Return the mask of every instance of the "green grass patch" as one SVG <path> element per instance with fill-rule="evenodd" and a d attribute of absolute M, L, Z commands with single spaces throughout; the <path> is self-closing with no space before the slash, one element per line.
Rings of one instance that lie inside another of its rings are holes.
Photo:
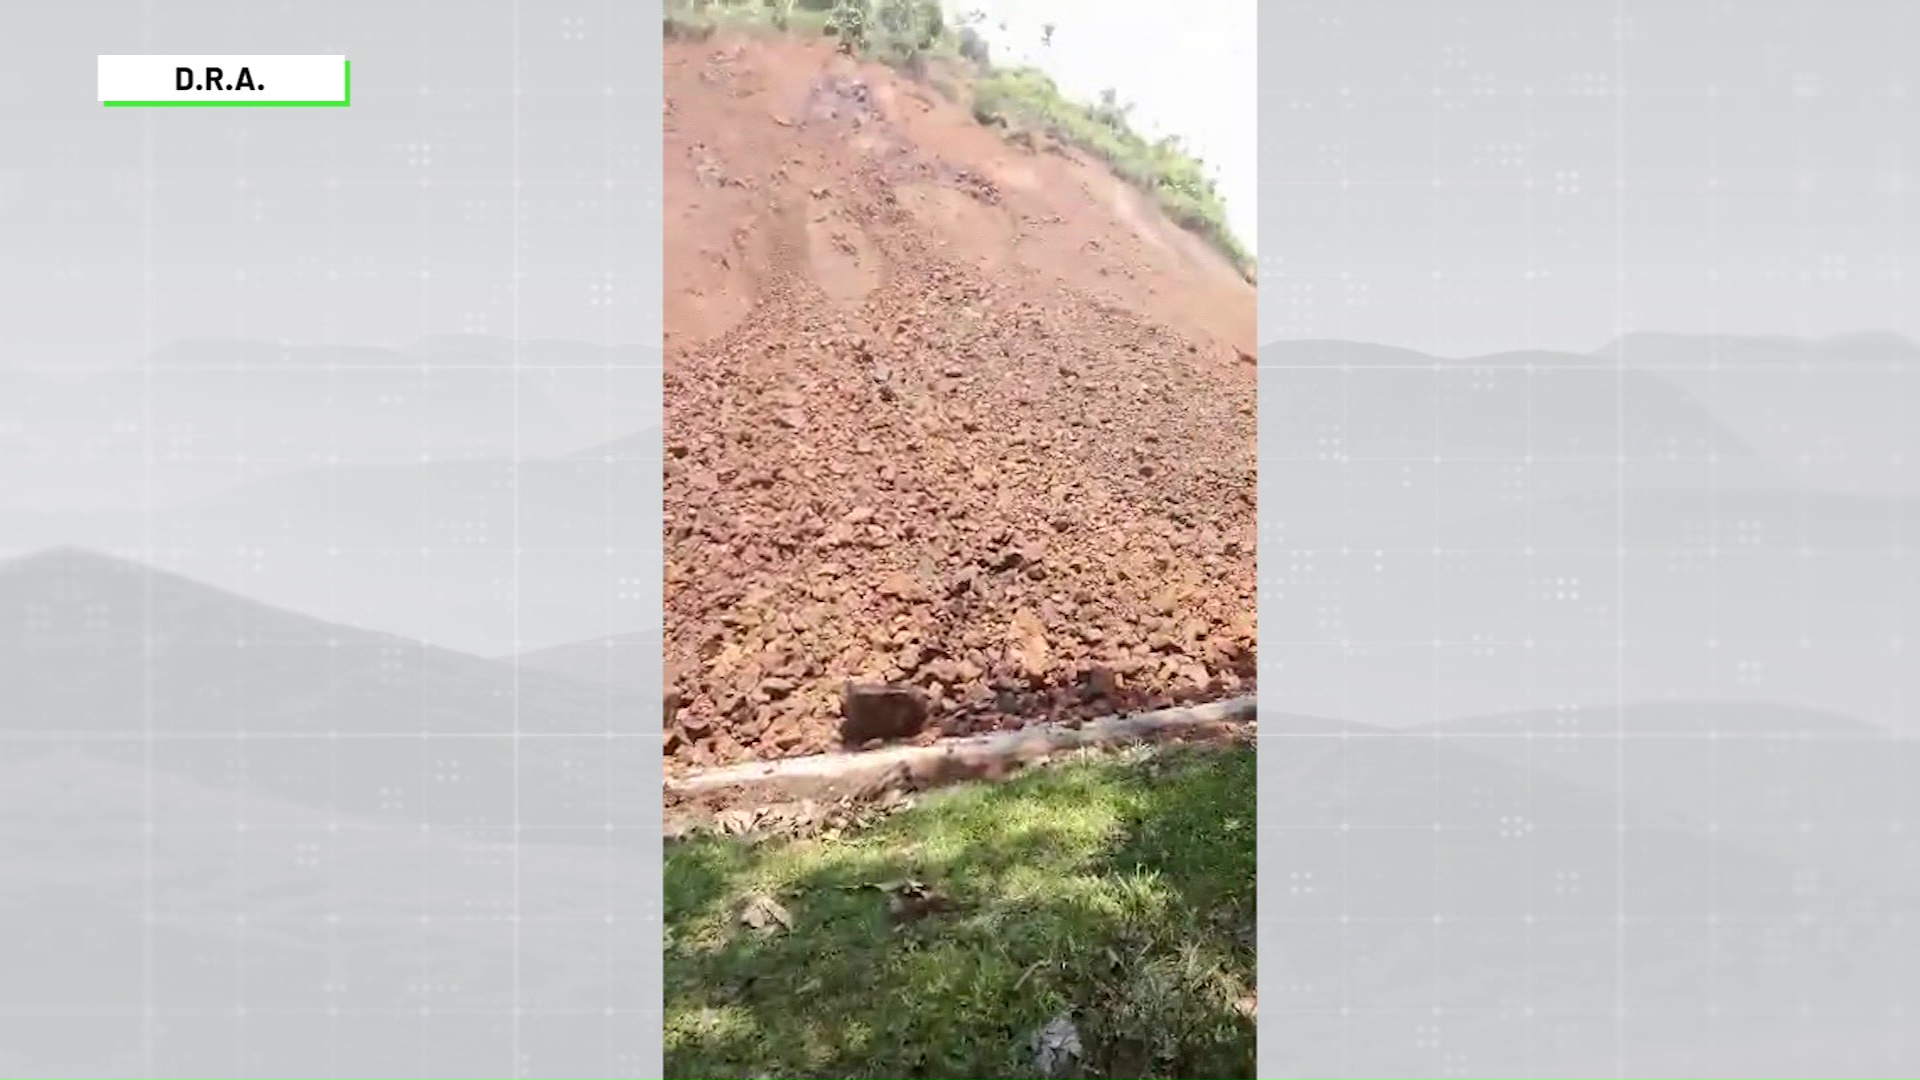
<path fill-rule="evenodd" d="M 1034 1077 L 1031 1035 L 1055 1017 L 1069 1015 L 1081 1038 L 1081 1075 L 1139 1077 L 1253 1077 L 1255 1028 L 1244 1006 L 1253 993 L 1256 867 L 1254 750 L 1238 746 L 1180 748 L 1038 769 L 1009 782 L 948 790 L 851 837 L 775 841 L 706 837 L 669 843 L 665 861 L 666 1072 L 671 1077 Z"/>

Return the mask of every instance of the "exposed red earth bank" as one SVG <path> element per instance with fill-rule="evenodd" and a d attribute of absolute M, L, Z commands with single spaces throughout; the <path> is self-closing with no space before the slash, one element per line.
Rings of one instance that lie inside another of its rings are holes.
<path fill-rule="evenodd" d="M 669 771 L 839 749 L 846 682 L 912 685 L 928 704 L 919 740 L 1250 693 L 1255 667 L 1255 291 L 1225 259 L 1097 162 L 1063 146 L 1016 146 L 925 84 L 808 40 L 666 42 L 665 600 Z"/>

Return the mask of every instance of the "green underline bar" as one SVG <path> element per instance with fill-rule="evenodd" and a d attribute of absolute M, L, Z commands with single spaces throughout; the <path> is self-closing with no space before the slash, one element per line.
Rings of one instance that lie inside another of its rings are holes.
<path fill-rule="evenodd" d="M 351 60 L 344 62 L 344 97 L 338 101 L 259 101 L 237 100 L 158 100 L 150 101 L 111 100 L 100 103 L 105 107 L 116 108 L 345 108 L 351 105 Z"/>

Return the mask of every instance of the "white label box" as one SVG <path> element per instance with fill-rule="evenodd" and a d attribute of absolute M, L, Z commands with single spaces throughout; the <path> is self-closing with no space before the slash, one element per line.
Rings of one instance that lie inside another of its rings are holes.
<path fill-rule="evenodd" d="M 106 107 L 347 107 L 351 102 L 351 64 L 344 55 L 99 55 L 98 60 L 98 98 Z"/>

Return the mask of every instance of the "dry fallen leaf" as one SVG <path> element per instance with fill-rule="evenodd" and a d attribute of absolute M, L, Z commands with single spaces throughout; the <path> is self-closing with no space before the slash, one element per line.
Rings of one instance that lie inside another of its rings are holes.
<path fill-rule="evenodd" d="M 749 928 L 764 934 L 784 932 L 792 929 L 792 917 L 789 911 L 774 898 L 760 893 L 748 898 L 739 920 Z"/>
<path fill-rule="evenodd" d="M 728 809 L 715 816 L 715 823 L 721 832 L 730 835 L 742 835 L 752 830 L 757 823 L 758 815 L 755 811 L 740 809 Z"/>
<path fill-rule="evenodd" d="M 1063 1014 L 1056 1017 L 1030 1037 L 1030 1045 L 1033 1055 L 1034 1067 L 1041 1075 L 1049 1077 L 1061 1075 L 1071 1068 L 1082 1056 L 1083 1050 L 1078 1030 L 1069 1015 Z"/>
<path fill-rule="evenodd" d="M 949 904 L 948 898 L 913 878 L 880 886 L 888 895 L 889 913 L 897 923 L 909 922 L 945 909 Z"/>

